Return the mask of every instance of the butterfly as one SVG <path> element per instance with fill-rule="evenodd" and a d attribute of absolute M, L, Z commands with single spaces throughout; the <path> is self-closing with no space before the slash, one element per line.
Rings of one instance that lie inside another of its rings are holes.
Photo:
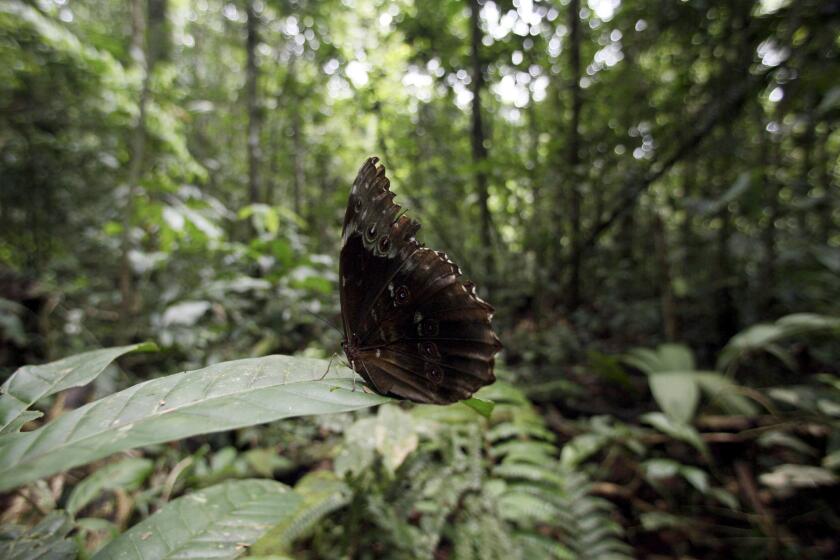
<path fill-rule="evenodd" d="M 384 167 L 372 156 L 361 167 L 351 189 L 343 227 L 339 267 L 341 311 L 344 334 L 342 347 L 351 366 L 377 393 L 422 403 L 447 404 L 468 398 L 481 387 L 494 382 L 494 356 L 503 346 L 490 325 L 494 308 L 478 296 L 474 284 L 460 280 L 461 270 L 445 254 L 423 246 L 414 238 L 421 225 L 403 214 L 394 199 Z"/>

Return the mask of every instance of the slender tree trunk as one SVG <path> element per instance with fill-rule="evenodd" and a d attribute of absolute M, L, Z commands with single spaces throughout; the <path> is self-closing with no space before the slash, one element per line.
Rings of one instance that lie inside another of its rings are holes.
<path fill-rule="evenodd" d="M 556 281 L 552 283 L 555 288 L 547 296 L 551 304 L 561 302 L 560 293 L 565 287 L 558 284 L 568 266 L 568 257 L 564 248 L 568 233 L 566 226 L 568 222 L 568 205 L 564 197 L 563 171 L 565 166 L 566 154 L 558 149 L 553 151 L 548 155 L 546 163 L 546 181 L 551 181 L 552 189 L 551 193 L 544 189 L 541 203 L 549 209 L 546 213 L 548 219 L 546 231 L 548 242 L 545 246 L 546 258 L 550 264 L 549 273 Z M 561 79 L 561 75 L 552 73 L 551 82 L 551 96 L 552 104 L 550 111 L 553 117 L 551 124 L 555 127 L 556 137 L 562 133 L 562 117 L 566 112 L 566 85 Z M 562 60 L 558 57 L 554 62 L 559 65 Z"/>
<path fill-rule="evenodd" d="M 718 231 L 717 242 L 717 288 L 716 292 L 717 308 L 717 318 L 718 344 L 722 348 L 738 330 L 738 317 L 731 285 L 732 279 L 732 270 L 731 257 L 729 251 L 729 243 L 732 231 L 731 216 L 728 209 L 723 209 L 719 215 L 721 226 Z"/>
<path fill-rule="evenodd" d="M 758 106 L 756 127 L 759 135 L 760 141 L 759 153 L 763 196 L 765 205 L 766 222 L 761 233 L 761 238 L 763 249 L 763 260 L 761 264 L 760 309 L 759 314 L 766 319 L 772 318 L 775 298 L 776 280 L 777 247 L 776 238 L 776 223 L 779 217 L 780 209 L 777 184 L 771 170 L 772 162 L 777 154 L 777 150 L 766 132 L 762 109 Z"/>
<path fill-rule="evenodd" d="M 277 123 L 273 123 L 268 126 L 269 131 L 268 138 L 268 177 L 266 181 L 266 190 L 264 202 L 268 205 L 273 205 L 275 200 L 276 192 L 278 189 L 278 178 L 279 174 L 278 165 L 279 140 L 278 128 Z"/>
<path fill-rule="evenodd" d="M 492 226 L 488 200 L 489 196 L 487 168 L 486 164 L 488 155 L 485 143 L 485 135 L 482 118 L 481 103 L 481 95 L 484 85 L 483 66 L 480 54 L 481 32 L 479 23 L 480 5 L 478 0 L 469 0 L 470 10 L 471 36 L 472 90 L 472 130 L 471 137 L 475 184 L 481 220 L 480 225 L 480 234 L 485 272 L 490 282 L 486 284 L 489 288 L 494 279 L 495 265 L 491 231 Z"/>
<path fill-rule="evenodd" d="M 148 56 L 150 68 L 159 61 L 169 60 L 171 49 L 171 29 L 167 18 L 168 4 L 168 0 L 148 0 Z"/>
<path fill-rule="evenodd" d="M 245 92 L 248 114 L 247 153 L 248 165 L 248 191 L 250 204 L 260 202 L 261 179 L 260 172 L 261 152 L 260 139 L 262 123 L 262 113 L 259 106 L 258 89 L 259 71 L 256 56 L 256 51 L 259 40 L 258 31 L 258 16 L 255 10 L 255 0 L 247 0 L 246 5 L 247 20 L 246 25 L 247 32 L 246 41 L 246 77 Z"/>
<path fill-rule="evenodd" d="M 571 0 L 568 7 L 569 45 L 569 57 L 570 73 L 569 92 L 571 104 L 571 119 L 568 131 L 568 152 L 567 156 L 570 200 L 570 239 L 571 247 L 569 283 L 567 289 L 567 305 L 570 311 L 575 309 L 581 304 L 581 270 L 582 266 L 581 225 L 581 207 L 582 203 L 579 167 L 580 167 L 580 118 L 582 102 L 580 87 L 581 70 L 580 55 L 580 0 Z"/>
<path fill-rule="evenodd" d="M 820 181 L 822 193 L 822 199 L 820 205 L 820 243 L 827 244 L 835 229 L 833 215 L 836 200 L 840 199 L 840 190 L 835 187 L 832 171 L 835 163 L 835 158 L 829 146 L 829 142 L 834 128 L 827 123 L 825 130 L 820 139 Z"/>
<path fill-rule="evenodd" d="M 683 248 L 683 259 L 681 267 L 683 277 L 689 277 L 691 274 L 691 261 L 692 251 L 695 246 L 695 238 L 693 228 L 693 211 L 684 204 L 684 214 L 681 229 L 680 242 Z M 689 200 L 695 196 L 696 186 L 698 182 L 696 176 L 698 171 L 695 158 L 691 158 L 684 163 L 682 180 L 683 188 L 683 192 L 682 196 L 683 200 Z"/>
<path fill-rule="evenodd" d="M 302 112 L 296 106 L 301 102 L 300 86 L 298 79 L 297 69 L 298 59 L 297 55 L 293 52 L 289 61 L 283 91 L 287 102 L 291 101 L 295 108 L 291 111 L 290 122 L 291 141 L 292 186 L 291 196 L 293 211 L 299 216 L 303 217 L 304 210 L 305 168 L 305 145 L 304 124 L 302 120 Z"/>
<path fill-rule="evenodd" d="M 676 305 L 673 290 L 669 251 L 665 226 L 659 213 L 653 210 L 652 222 L 654 237 L 658 279 L 663 326 L 666 340 L 673 341 L 678 340 L 678 326 Z"/>
<path fill-rule="evenodd" d="M 303 205 L 303 194 L 305 182 L 305 149 L 304 142 L 303 125 L 300 111 L 296 110 L 292 112 L 292 140 L 293 162 L 293 200 L 294 210 L 297 215 L 301 216 L 304 210 Z"/>
<path fill-rule="evenodd" d="M 625 277 L 631 277 L 637 269 L 636 250 L 636 217 L 637 209 L 635 208 L 627 212 L 620 220 L 617 248 L 619 270 L 623 273 Z M 630 301 L 633 297 L 633 290 L 632 283 L 626 282 L 622 288 L 618 290 L 618 295 L 624 301 Z"/>
<path fill-rule="evenodd" d="M 142 0 L 130 0 L 131 24 L 130 55 L 133 65 L 140 67 L 145 70 L 146 66 L 146 20 L 145 11 L 146 3 Z"/>
<path fill-rule="evenodd" d="M 144 0 L 132 0 L 130 5 L 132 29 L 130 52 L 133 65 L 140 69 L 143 77 L 138 105 L 138 117 L 133 130 L 131 140 L 131 158 L 128 171 L 128 194 L 122 214 L 121 259 L 119 277 L 120 299 L 120 315 L 123 327 L 119 336 L 124 342 L 131 338 L 130 329 L 136 304 L 133 273 L 130 260 L 132 245 L 131 235 L 133 226 L 133 217 L 135 210 L 135 201 L 139 192 L 139 184 L 142 174 L 146 143 L 146 115 L 150 92 L 150 82 L 151 70 L 147 55 L 145 4 Z"/>
<path fill-rule="evenodd" d="M 814 101 L 809 99 L 809 105 L 806 116 L 806 127 L 801 142 L 802 157 L 798 183 L 797 194 L 805 204 L 797 213 L 797 220 L 799 232 L 803 239 L 807 239 L 809 232 L 808 217 L 812 211 L 807 204 L 811 188 L 809 174 L 811 170 L 813 158 L 812 158 L 815 139 L 815 127 L 816 121 L 814 113 L 815 105 Z"/>
<path fill-rule="evenodd" d="M 532 195 L 533 215 L 531 229 L 529 233 L 530 248 L 534 256 L 532 282 L 532 313 L 534 321 L 539 327 L 542 323 L 546 298 L 545 290 L 548 260 L 546 252 L 546 242 L 547 234 L 545 205 L 542 200 L 543 194 L 540 178 L 541 166 L 539 154 L 540 130 L 535 102 L 533 98 L 533 92 L 529 87 L 529 97 L 526 114 L 527 118 L 529 144 L 528 169 L 528 177 Z"/>
<path fill-rule="evenodd" d="M 737 331 L 739 322 L 733 291 L 733 266 L 729 248 L 734 218 L 727 204 L 718 213 L 720 226 L 717 232 L 717 255 L 715 288 L 717 342 L 720 347 L 724 346 Z M 715 196 L 720 197 L 723 193 L 726 184 L 731 183 L 728 179 L 731 174 L 731 163 L 730 152 L 726 146 L 728 142 L 734 142 L 733 137 L 734 127 L 731 120 L 722 132 L 722 138 L 718 143 L 721 152 L 715 155 L 712 163 L 713 167 L 710 177 L 719 178 Z"/>

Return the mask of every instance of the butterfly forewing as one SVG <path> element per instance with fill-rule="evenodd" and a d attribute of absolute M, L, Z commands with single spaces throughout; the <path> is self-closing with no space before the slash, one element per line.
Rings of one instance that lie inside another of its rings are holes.
<path fill-rule="evenodd" d="M 479 388 L 494 381 L 494 356 L 502 346 L 491 327 L 492 307 L 477 296 L 473 284 L 461 282 L 459 268 L 443 254 L 421 246 L 415 239 L 419 224 L 400 214 L 400 207 L 394 203 L 384 169 L 371 157 L 363 165 L 353 185 L 345 217 L 340 264 L 341 299 L 346 349 L 352 365 L 378 392 L 421 402 L 444 404 L 467 398 Z"/>

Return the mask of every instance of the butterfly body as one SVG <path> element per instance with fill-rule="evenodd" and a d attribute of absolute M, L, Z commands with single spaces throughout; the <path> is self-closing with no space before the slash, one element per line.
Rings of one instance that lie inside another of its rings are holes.
<path fill-rule="evenodd" d="M 494 357 L 502 346 L 490 324 L 493 308 L 477 296 L 474 284 L 460 280 L 461 271 L 446 255 L 423 246 L 414 238 L 421 225 L 402 214 L 400 206 L 395 204 L 383 166 L 377 164 L 377 158 L 369 158 L 361 168 L 351 190 L 343 229 L 339 271 L 342 317 L 345 339 L 342 345 L 351 367 L 379 393 L 423 403 L 446 404 L 467 398 L 479 388 L 494 381 Z"/>

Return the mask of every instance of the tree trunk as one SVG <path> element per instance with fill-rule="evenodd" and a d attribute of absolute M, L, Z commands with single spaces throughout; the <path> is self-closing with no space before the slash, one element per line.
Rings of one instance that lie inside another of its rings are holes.
<path fill-rule="evenodd" d="M 256 49 L 259 41 L 258 30 L 258 16 L 255 10 L 255 0 L 247 0 L 246 5 L 247 22 L 246 51 L 246 77 L 245 92 L 248 115 L 247 152 L 248 166 L 248 188 L 249 202 L 253 204 L 260 201 L 260 164 L 261 160 L 260 141 L 262 122 L 262 115 L 259 104 L 258 93 L 258 86 L 259 72 L 256 57 Z"/>
<path fill-rule="evenodd" d="M 717 260 L 715 274 L 715 298 L 717 345 L 722 348 L 738 330 L 739 319 L 733 291 L 733 283 L 734 279 L 732 259 L 729 246 L 735 217 L 730 210 L 728 205 L 724 205 L 718 213 L 717 217 L 720 223 L 717 233 Z M 732 161 L 731 154 L 737 141 L 734 137 L 734 121 L 729 121 L 722 131 L 715 145 L 719 151 L 712 156 L 710 177 L 718 179 L 713 187 L 715 197 L 722 196 L 728 184 L 731 184 Z"/>
<path fill-rule="evenodd" d="M 266 189 L 264 201 L 269 206 L 274 204 L 279 182 L 278 158 L 279 146 L 280 143 L 277 122 L 268 125 L 268 164 L 268 176 L 266 182 Z"/>
<path fill-rule="evenodd" d="M 167 17 L 168 5 L 168 0 L 148 0 L 148 55 L 150 67 L 160 61 L 169 60 L 171 49 L 171 31 Z"/>
<path fill-rule="evenodd" d="M 567 308 L 574 311 L 581 303 L 581 273 L 582 263 L 581 228 L 581 210 L 582 200 L 580 188 L 580 116 L 582 102 L 580 88 L 581 69 L 580 58 L 580 0 L 571 0 L 568 7 L 569 45 L 569 61 L 570 67 L 569 90 L 571 106 L 571 118 L 568 131 L 568 150 L 567 159 L 569 183 L 570 203 L 570 274 L 567 289 Z"/>
<path fill-rule="evenodd" d="M 678 340 L 677 323 L 677 313 L 672 283 L 668 243 L 664 223 L 659 213 L 653 210 L 652 221 L 657 267 L 657 273 L 660 296 L 662 321 L 666 340 L 672 342 Z"/>
<path fill-rule="evenodd" d="M 480 55 L 481 33 L 479 24 L 480 6 L 478 0 L 469 0 L 470 10 L 471 36 L 472 88 L 472 131 L 471 135 L 472 151 L 472 161 L 474 169 L 474 177 L 480 215 L 480 237 L 482 248 L 484 266 L 488 281 L 485 285 L 489 289 L 494 279 L 495 265 L 491 231 L 492 226 L 488 200 L 487 149 L 485 143 L 485 134 L 483 126 L 481 108 L 481 93 L 484 86 L 483 66 Z"/>
<path fill-rule="evenodd" d="M 812 166 L 816 119 L 814 114 L 815 110 L 815 103 L 813 99 L 809 99 L 807 108 L 805 129 L 801 141 L 801 148 L 802 152 L 800 172 L 796 191 L 804 206 L 797 213 L 797 221 L 799 232 L 803 239 L 807 239 L 809 232 L 808 216 L 813 212 L 808 206 L 808 202 L 811 186 L 809 175 Z"/>
<path fill-rule="evenodd" d="M 621 218 L 619 226 L 619 231 L 616 249 L 618 256 L 616 269 L 626 278 L 634 277 L 637 270 L 637 261 L 636 245 L 637 245 L 636 217 L 637 209 L 635 208 L 629 211 Z M 618 296 L 623 301 L 631 301 L 634 297 L 634 290 L 632 282 L 623 282 L 621 287 L 617 291 Z"/>
<path fill-rule="evenodd" d="M 532 290 L 533 294 L 531 307 L 533 318 L 537 326 L 541 325 L 545 312 L 547 267 L 549 263 L 547 252 L 547 233 L 546 206 L 543 202 L 542 182 L 540 180 L 542 167 L 539 154 L 540 130 L 535 101 L 533 97 L 533 90 L 529 86 L 529 97 L 526 114 L 527 118 L 529 144 L 528 163 L 528 178 L 532 196 L 532 203 L 533 211 L 531 229 L 528 233 L 529 247 L 533 254 Z"/>
<path fill-rule="evenodd" d="M 303 208 L 303 193 L 305 181 L 305 168 L 304 164 L 305 152 L 303 133 L 303 125 L 300 111 L 292 111 L 292 140 L 293 162 L 293 199 L 294 211 L 298 216 L 302 216 Z"/>
<path fill-rule="evenodd" d="M 680 243 L 683 249 L 683 257 L 681 265 L 681 275 L 685 278 L 692 278 L 692 257 L 695 246 L 695 237 L 693 227 L 693 210 L 686 205 L 683 205 L 683 220 L 681 227 Z M 697 176 L 698 170 L 695 159 L 692 158 L 685 162 L 683 169 L 682 183 L 683 187 L 682 199 L 687 201 L 692 199 L 696 195 Z"/>
<path fill-rule="evenodd" d="M 759 155 L 759 167 L 761 171 L 762 190 L 765 206 L 766 222 L 761 233 L 761 237 L 763 248 L 763 262 L 761 263 L 760 308 L 759 314 L 766 319 L 772 318 L 775 298 L 777 250 L 776 235 L 776 223 L 779 217 L 780 209 L 778 190 L 775 178 L 771 172 L 772 161 L 776 161 L 777 151 L 771 139 L 765 131 L 765 126 L 762 108 L 758 107 L 756 125 L 760 140 Z"/>
<path fill-rule="evenodd" d="M 128 171 L 128 194 L 122 214 L 121 257 L 119 276 L 120 302 L 120 315 L 123 328 L 119 334 L 120 341 L 127 341 L 131 339 L 130 329 L 133 315 L 137 304 L 130 258 L 132 247 L 131 235 L 135 210 L 134 202 L 138 195 L 140 181 L 142 174 L 146 143 L 146 114 L 150 91 L 151 61 L 147 60 L 145 5 L 144 0 L 132 0 L 130 5 L 132 30 L 130 49 L 132 64 L 142 71 L 142 82 L 138 105 L 138 117 L 133 130 L 131 140 L 131 158 Z"/>
<path fill-rule="evenodd" d="M 732 219 L 728 208 L 724 208 L 719 215 L 721 226 L 718 231 L 717 244 L 716 319 L 719 347 L 723 347 L 738 331 L 738 316 L 731 284 L 732 280 L 732 270 L 731 257 L 729 251 L 729 245 L 732 229 L 731 225 Z"/>
<path fill-rule="evenodd" d="M 822 196 L 819 211 L 819 243 L 827 245 L 835 229 L 833 215 L 836 200 L 840 200 L 840 190 L 835 187 L 833 170 L 835 163 L 835 158 L 829 145 L 830 139 L 834 129 L 828 122 L 820 139 L 820 161 L 819 165 Z"/>

